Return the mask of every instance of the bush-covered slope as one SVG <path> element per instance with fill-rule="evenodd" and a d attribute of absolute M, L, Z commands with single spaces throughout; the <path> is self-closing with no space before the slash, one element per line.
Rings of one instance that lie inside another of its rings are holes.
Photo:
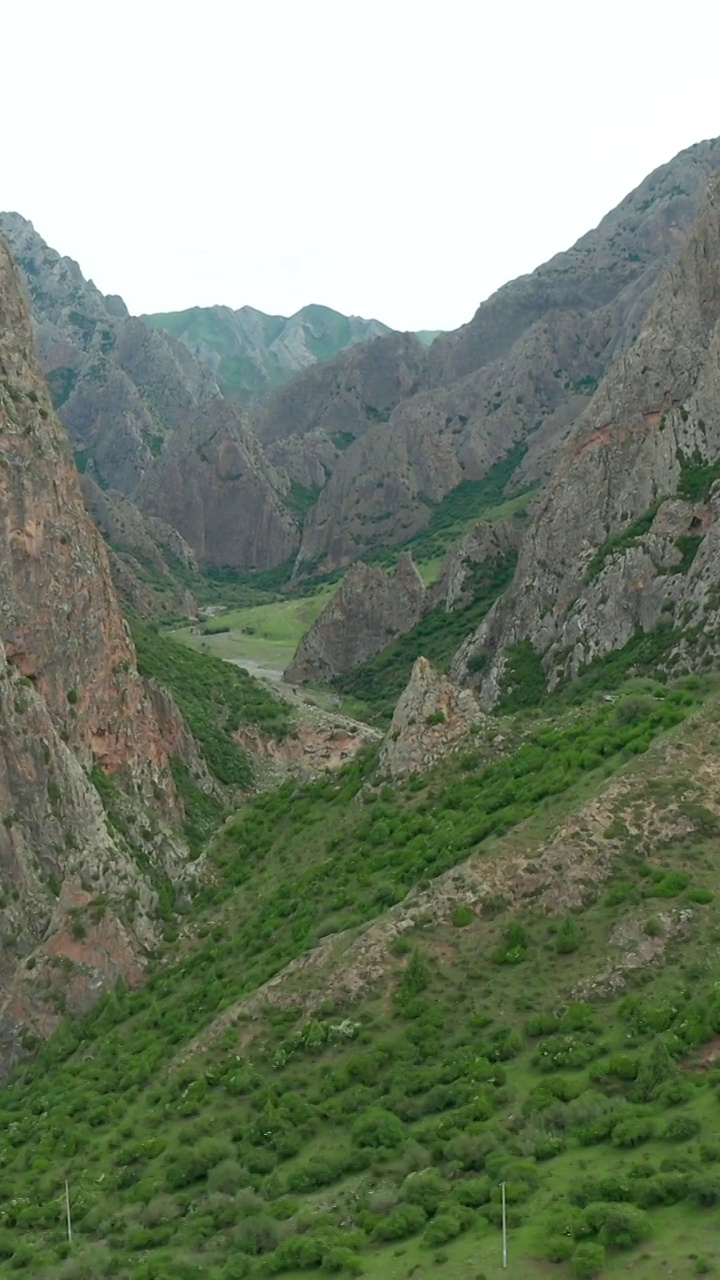
<path fill-rule="evenodd" d="M 499 1183 L 506 1181 L 514 1274 L 539 1278 L 590 1274 L 604 1260 L 606 1274 L 653 1278 L 663 1257 L 684 1277 L 710 1252 L 720 1186 L 720 1148 L 711 1135 L 717 1081 L 711 1062 L 720 1013 L 715 987 L 717 783 L 720 752 L 715 701 L 681 725 L 706 694 L 698 681 L 671 689 L 650 685 L 544 719 L 500 720 L 497 740 L 484 739 L 433 775 L 395 788 L 377 784 L 371 756 L 328 780 L 258 796 L 224 827 L 210 850 L 210 875 L 142 991 L 112 994 L 84 1023 L 63 1028 L 0 1094 L 0 1275 L 149 1280 L 329 1272 L 375 1276 L 500 1277 Z M 71 1251 L 64 1238 L 63 1197 L 68 1177 L 74 1230 Z"/>

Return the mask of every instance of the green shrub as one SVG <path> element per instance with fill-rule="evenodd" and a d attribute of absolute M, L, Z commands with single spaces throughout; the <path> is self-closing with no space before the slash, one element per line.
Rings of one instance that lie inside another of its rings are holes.
<path fill-rule="evenodd" d="M 426 1226 L 423 1236 L 425 1243 L 432 1246 L 443 1245 L 456 1237 L 462 1232 L 462 1225 L 459 1219 L 450 1212 L 441 1212 Z"/>
<path fill-rule="evenodd" d="M 571 1262 L 573 1275 L 580 1280 L 590 1280 L 599 1274 L 605 1264 L 605 1249 L 603 1245 L 592 1241 L 583 1241 L 574 1248 Z"/>
<path fill-rule="evenodd" d="M 690 877 L 686 872 L 679 870 L 674 870 L 666 873 L 657 881 L 653 883 L 647 891 L 647 896 L 666 898 L 673 898 L 679 895 L 690 883 Z"/>
<path fill-rule="evenodd" d="M 581 933 L 576 919 L 572 916 L 566 916 L 557 929 L 554 940 L 555 950 L 560 954 L 569 954 L 578 950 L 581 942 Z"/>
<path fill-rule="evenodd" d="M 697 1135 L 701 1130 L 701 1123 L 696 1117 L 685 1114 L 673 1116 L 666 1124 L 660 1136 L 667 1141 L 685 1141 Z"/>
<path fill-rule="evenodd" d="M 459 905 L 453 910 L 452 917 L 452 924 L 456 927 L 464 927 L 470 925 L 474 919 L 472 909 L 464 905 Z"/>
<path fill-rule="evenodd" d="M 593 1234 L 597 1235 L 601 1244 L 613 1248 L 629 1248 L 638 1243 L 649 1234 L 649 1222 L 645 1213 L 634 1205 L 613 1203 L 597 1203 L 588 1205 L 583 1212 L 583 1220 L 586 1228 Z"/>
<path fill-rule="evenodd" d="M 709 890 L 703 887 L 696 887 L 688 890 L 687 896 L 688 900 L 696 904 L 710 904 L 714 899 L 714 894 Z"/>
<path fill-rule="evenodd" d="M 400 1145 L 406 1135 L 403 1124 L 392 1112 L 376 1107 L 369 1110 L 357 1120 L 352 1129 L 352 1139 L 354 1144 L 359 1147 L 384 1148 L 394 1148 Z"/>
<path fill-rule="evenodd" d="M 420 1206 L 411 1204 L 405 1204 L 398 1207 L 377 1221 L 372 1227 L 370 1232 L 372 1240 L 385 1242 L 405 1239 L 415 1234 L 422 1229 L 426 1222 L 426 1214 Z"/>

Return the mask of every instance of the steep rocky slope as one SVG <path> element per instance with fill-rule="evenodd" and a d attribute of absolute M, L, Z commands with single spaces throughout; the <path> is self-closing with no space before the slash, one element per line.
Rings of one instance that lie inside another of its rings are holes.
<path fill-rule="evenodd" d="M 81 476 L 81 489 L 87 510 L 108 544 L 108 555 L 114 587 L 123 604 L 135 614 L 142 616 L 155 616 L 165 613 L 193 618 L 197 613 L 197 606 L 192 593 L 195 583 L 199 581 L 197 559 L 191 547 L 175 529 L 152 516 L 144 515 L 132 501 L 115 490 L 102 490 L 88 473 Z"/>
<path fill-rule="evenodd" d="M 246 571 L 269 569 L 286 561 L 298 546 L 300 525 L 293 509 L 288 477 L 269 463 L 240 409 L 223 399 L 196 411 L 172 435 L 161 455 L 151 463 L 136 495 L 136 503 L 144 511 L 176 529 L 189 544 L 202 564 Z"/>
<path fill-rule="evenodd" d="M 85 511 L 76 472 L 35 361 L 31 329 L 18 275 L 5 245 L 0 241 L 0 552 L 0 861 L 4 924 L 0 946 L 0 1067 L 20 1051 L 28 1028 L 46 1035 L 65 1009 L 83 1009 L 122 973 L 131 983 L 139 977 L 143 948 L 157 937 L 157 883 L 183 883 L 187 853 L 171 832 L 182 816 L 168 766 L 168 756 L 149 689 L 136 672 L 134 647 L 115 600 L 104 544 Z M 92 774 L 101 792 L 113 791 L 126 814 L 125 836 L 108 827 Z"/>
<path fill-rule="evenodd" d="M 428 605 L 428 597 L 421 577 L 410 556 L 402 553 L 394 571 L 389 573 L 381 568 L 360 563 L 351 567 L 339 588 L 301 639 L 292 662 L 283 675 L 291 683 L 327 683 L 337 676 L 350 671 L 387 647 L 396 637 L 409 631 L 419 620 Z"/>
<path fill-rule="evenodd" d="M 23 275 L 31 299 L 40 364 L 49 384 L 55 408 L 67 429 L 81 467 L 90 466 L 99 482 L 132 496 L 154 455 L 160 451 L 167 433 L 198 405 L 206 405 L 220 394 L 213 373 L 183 346 L 164 333 L 152 331 L 139 320 L 130 316 L 121 298 L 103 296 L 91 281 L 85 280 L 77 264 L 49 247 L 26 219 L 14 212 L 0 214 L 0 228 Z"/>
<path fill-rule="evenodd" d="M 527 451 L 513 482 L 515 489 L 546 479 L 557 456 L 605 372 L 636 338 L 664 273 L 678 253 L 695 216 L 703 188 L 720 159 L 716 140 L 695 145 L 653 173 L 591 232 L 529 276 L 510 283 L 482 304 L 472 321 L 457 332 L 440 336 L 426 355 L 416 394 L 405 395 L 384 422 L 365 414 L 360 431 L 349 425 L 354 438 L 335 464 L 332 475 L 306 522 L 298 563 L 328 570 L 358 558 L 377 543 L 399 543 L 429 520 L 431 506 L 461 482 L 481 476 L 518 441 L 527 440 Z M 323 416 L 333 376 L 343 389 L 353 381 L 344 355 L 324 367 L 322 393 L 312 402 L 319 372 L 312 371 L 293 382 L 293 393 L 305 407 L 297 422 L 268 403 L 263 431 L 267 439 L 289 431 L 304 432 Z M 389 352 L 391 339 L 383 337 L 370 346 L 368 358 Z"/>
<path fill-rule="evenodd" d="M 696 212 L 700 194 L 720 155 L 714 141 L 699 143 L 656 171 L 571 249 L 494 294 L 460 331 L 439 336 L 428 350 L 416 336 L 390 333 L 353 345 L 326 361 L 335 343 L 363 336 L 314 307 L 292 330 L 275 333 L 275 320 L 252 314 L 194 311 L 172 320 L 205 357 L 204 326 L 224 334 L 221 358 L 233 359 L 229 331 L 236 324 L 255 354 L 276 342 L 289 359 L 315 362 L 270 395 L 253 413 L 253 424 L 221 397 L 214 371 L 169 334 L 128 316 L 120 299 L 103 297 L 73 263 L 54 254 L 19 215 L 1 215 L 32 296 L 41 358 L 58 408 L 70 430 L 79 465 L 179 530 L 202 562 L 245 570 L 275 566 L 297 554 L 296 575 L 334 571 L 383 547 L 401 545 L 429 523 L 435 508 L 464 483 L 473 484 L 516 448 L 520 459 L 509 482 L 508 493 L 545 482 L 576 423 L 611 364 L 632 345 L 654 298 L 661 278 L 678 253 Z"/>
<path fill-rule="evenodd" d="M 225 306 L 193 307 L 185 311 L 141 316 L 142 320 L 151 327 L 165 331 L 180 341 L 213 370 L 225 395 L 242 403 L 251 402 L 319 361 L 330 359 L 344 349 L 390 332 L 389 327 L 376 320 L 344 315 L 324 306 L 312 305 L 302 308 L 290 317 L 269 315 L 249 306 L 234 310 Z"/>
<path fill-rule="evenodd" d="M 171 525 L 189 544 L 200 563 L 233 567 L 244 571 L 275 566 L 287 559 L 299 544 L 298 520 L 284 496 L 290 491 L 288 477 L 269 464 L 242 411 L 222 398 L 212 371 L 173 337 L 130 316 L 121 299 L 104 297 L 92 283 L 84 279 L 77 264 L 50 249 L 26 220 L 16 214 L 1 214 L 0 227 L 21 270 L 31 298 L 39 357 L 57 410 L 69 432 L 77 464 L 100 488 L 117 490 L 146 513 Z M 126 561 L 117 572 L 125 593 L 142 604 L 143 590 L 133 566 Z M 144 518 L 124 503 L 124 524 L 140 530 Z M 100 526 L 108 533 L 108 511 L 106 503 Z M 91 509 L 101 512 L 96 494 Z"/>
<path fill-rule="evenodd" d="M 720 453 L 720 178 L 710 183 L 694 227 L 678 261 L 668 275 L 635 346 L 617 359 L 582 419 L 537 510 L 536 517 L 522 549 L 514 587 L 457 657 L 457 672 L 489 666 L 481 684 L 484 701 L 494 702 L 509 678 L 507 647 L 529 638 L 551 683 L 561 675 L 574 674 L 594 659 L 638 642 L 639 633 L 653 633 L 657 661 L 666 665 L 710 663 L 718 650 L 720 586 L 717 565 Z"/>

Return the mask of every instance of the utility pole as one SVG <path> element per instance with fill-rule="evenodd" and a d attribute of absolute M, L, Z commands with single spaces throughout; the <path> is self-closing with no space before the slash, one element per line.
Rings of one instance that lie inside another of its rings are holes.
<path fill-rule="evenodd" d="M 507 1267 L 507 1225 L 506 1202 L 506 1184 L 504 1180 L 501 1184 L 502 1208 L 502 1265 L 505 1270 Z"/>
<path fill-rule="evenodd" d="M 67 1227 L 68 1243 L 72 1245 L 72 1230 L 70 1205 L 69 1186 L 69 1182 L 66 1177 L 65 1184 L 65 1193 L 66 1207 Z"/>

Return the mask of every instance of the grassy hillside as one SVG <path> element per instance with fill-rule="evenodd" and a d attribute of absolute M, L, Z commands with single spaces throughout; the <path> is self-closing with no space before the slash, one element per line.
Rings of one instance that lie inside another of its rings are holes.
<path fill-rule="evenodd" d="M 720 922 L 716 899 L 718 705 L 697 678 L 668 688 L 648 683 L 547 717 L 510 717 L 432 775 L 394 787 L 381 783 L 370 755 L 333 778 L 256 797 L 229 822 L 211 845 L 207 877 L 142 991 L 115 991 L 81 1025 L 64 1027 L 0 1092 L 2 1131 L 0 1275 L 151 1280 L 311 1274 L 495 1280 L 500 1274 L 500 1182 L 508 1184 L 511 1276 L 543 1278 L 634 1273 L 639 1279 L 700 1274 L 712 1266 L 720 1185 L 720 1144 L 712 1137 L 718 1075 L 710 1060 L 720 1025 L 715 954 Z M 75 1238 L 68 1248 L 63 1217 L 68 1177 Z"/>
<path fill-rule="evenodd" d="M 212 656 L 199 655 L 155 627 L 135 621 L 132 627 L 139 673 L 154 680 L 169 691 L 182 714 L 210 774 L 221 786 L 218 794 L 230 797 L 238 789 L 245 790 L 254 782 L 253 762 L 235 740 L 234 732 L 243 725 L 254 724 L 271 736 L 281 740 L 291 729 L 290 709 L 286 703 L 271 694 L 265 685 L 240 668 Z M 192 778 L 185 764 L 178 759 L 171 759 L 171 766 L 177 790 L 185 810 L 185 835 L 193 852 L 198 855 L 223 816 L 223 805 L 218 797 L 206 794 Z M 100 794 L 111 801 L 106 780 Z"/>

